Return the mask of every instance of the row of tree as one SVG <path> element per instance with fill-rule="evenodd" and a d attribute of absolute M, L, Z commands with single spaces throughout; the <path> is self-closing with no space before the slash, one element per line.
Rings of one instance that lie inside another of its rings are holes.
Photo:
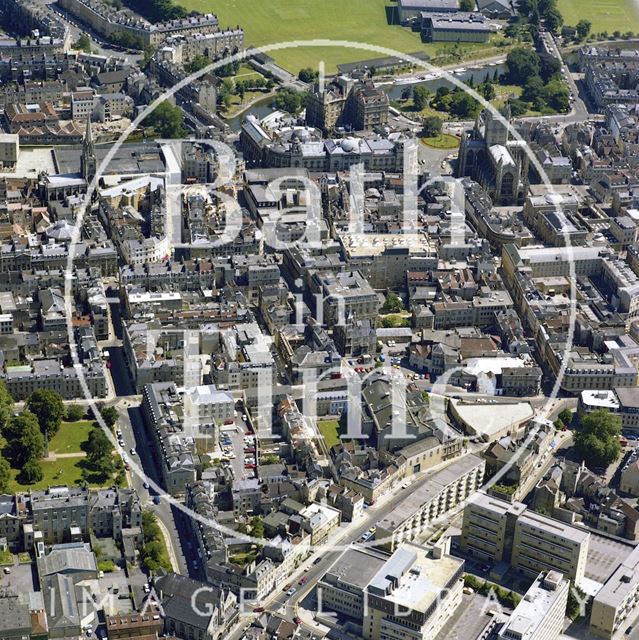
<path fill-rule="evenodd" d="M 257 76 L 244 80 L 225 78 L 218 84 L 218 89 L 217 100 L 218 104 L 223 105 L 227 108 L 231 105 L 233 95 L 238 95 L 242 100 L 247 91 L 256 90 L 270 91 L 275 86 L 275 82 L 270 78 L 265 78 L 261 76 Z"/>
<path fill-rule="evenodd" d="M 142 564 L 145 569 L 150 572 L 155 572 L 161 568 L 171 572 L 172 568 L 163 536 L 155 514 L 151 511 L 147 510 L 142 513 L 142 526 L 145 543 L 142 552 Z"/>
<path fill-rule="evenodd" d="M 40 481 L 43 477 L 41 462 L 46 452 L 47 444 L 58 432 L 64 419 L 72 422 L 79 420 L 85 415 L 85 411 L 80 405 L 69 405 L 66 409 L 62 398 L 57 392 L 46 390 L 36 390 L 27 400 L 23 411 L 19 414 L 14 412 L 14 402 L 4 383 L 0 383 L 0 432 L 2 452 L 0 456 L 0 493 L 7 490 L 11 480 L 11 469 L 18 469 L 17 481 L 23 484 L 32 484 Z M 117 464 L 113 457 L 113 446 L 101 428 L 95 425 L 82 447 L 87 454 L 85 468 L 87 475 L 93 474 L 101 481 L 109 479 L 115 471 Z M 101 410 L 107 425 L 112 429 L 117 419 L 117 412 L 112 406 Z"/>
<path fill-rule="evenodd" d="M 516 47 L 509 52 L 506 61 L 506 69 L 505 80 L 511 84 L 523 87 L 521 101 L 511 101 L 511 107 L 515 116 L 520 115 L 519 110 L 525 112 L 530 106 L 538 111 L 546 111 L 567 112 L 570 108 L 570 90 L 561 75 L 561 65 L 559 61 L 552 59 L 542 58 L 534 51 L 527 47 Z M 520 106 L 517 102 L 526 103 Z"/>
<path fill-rule="evenodd" d="M 184 7 L 176 4 L 171 0 L 123 0 L 125 5 L 151 22 L 154 23 L 175 19 L 180 19 L 190 15 Z M 117 3 L 122 4 L 122 0 L 111 0 Z"/>
<path fill-rule="evenodd" d="M 543 21 L 547 29 L 556 33 L 562 27 L 564 20 L 562 15 L 557 6 L 557 0 L 519 0 L 518 5 L 519 13 L 528 20 L 530 24 L 537 26 Z"/>

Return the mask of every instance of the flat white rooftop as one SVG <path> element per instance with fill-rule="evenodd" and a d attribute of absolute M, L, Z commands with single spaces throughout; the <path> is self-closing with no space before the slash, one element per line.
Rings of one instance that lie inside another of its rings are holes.
<path fill-rule="evenodd" d="M 533 418 L 534 414 L 532 406 L 527 402 L 521 402 L 490 404 L 467 403 L 454 399 L 450 401 L 457 418 L 470 430 L 476 434 L 485 436 L 492 440 L 506 429 L 517 428 L 523 423 Z"/>

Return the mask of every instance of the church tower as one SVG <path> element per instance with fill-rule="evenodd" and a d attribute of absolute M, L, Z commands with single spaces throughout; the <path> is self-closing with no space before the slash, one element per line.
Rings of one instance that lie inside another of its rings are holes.
<path fill-rule="evenodd" d="M 492 112 L 488 110 L 485 110 L 485 117 L 486 121 L 485 136 L 486 143 L 489 147 L 496 144 L 505 145 L 507 144 L 509 137 L 509 133 L 508 126 L 494 116 Z M 511 114 L 510 105 L 507 103 L 502 112 L 503 117 L 508 124 L 511 120 Z"/>
<path fill-rule="evenodd" d="M 83 141 L 83 145 L 80 164 L 80 169 L 82 177 L 89 183 L 92 181 L 96 174 L 97 168 L 97 161 L 95 153 L 95 149 L 92 136 L 90 116 L 87 120 L 85 136 Z"/>

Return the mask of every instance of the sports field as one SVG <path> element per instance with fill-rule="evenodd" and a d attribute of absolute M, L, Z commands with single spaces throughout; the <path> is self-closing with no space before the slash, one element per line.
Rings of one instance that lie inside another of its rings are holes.
<path fill-rule="evenodd" d="M 591 20 L 593 33 L 598 33 L 606 31 L 611 35 L 615 30 L 624 33 L 628 31 L 639 32 L 639 0 L 558 0 L 558 6 L 567 25 L 575 26 L 582 19 Z"/>
<path fill-rule="evenodd" d="M 324 39 L 353 41 L 386 47 L 405 53 L 424 51 L 434 56 L 443 48 L 442 43 L 423 44 L 419 34 L 397 25 L 389 25 L 388 14 L 394 15 L 396 3 L 383 0 L 264 0 L 257 2 L 250 0 L 179 0 L 188 9 L 216 13 L 222 26 L 242 26 L 245 30 L 247 46 L 259 46 L 297 40 Z M 293 48 L 269 53 L 280 65 L 294 73 L 305 66 L 317 69 L 320 60 L 324 61 L 327 72 L 334 72 L 337 64 L 381 57 L 381 53 L 335 47 Z M 502 52 L 487 44 L 460 44 L 460 50 L 476 57 L 488 57 Z"/>

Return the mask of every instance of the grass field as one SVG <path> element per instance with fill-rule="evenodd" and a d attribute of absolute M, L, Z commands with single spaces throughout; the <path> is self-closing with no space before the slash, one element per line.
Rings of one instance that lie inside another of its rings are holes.
<path fill-rule="evenodd" d="M 318 422 L 318 428 L 325 441 L 326 445 L 329 449 L 342 441 L 339 436 L 339 424 L 337 420 L 323 420 Z"/>
<path fill-rule="evenodd" d="M 63 458 L 53 461 L 42 461 L 41 465 L 44 475 L 42 481 L 29 485 L 22 485 L 15 480 L 20 470 L 11 469 L 11 480 L 9 484 L 8 492 L 13 493 L 18 491 L 22 492 L 26 492 L 32 489 L 43 489 L 50 485 L 67 485 L 71 487 L 76 486 L 80 483 L 82 470 L 81 465 L 84 458 L 74 457 L 69 458 Z"/>
<path fill-rule="evenodd" d="M 63 454 L 70 453 L 80 453 L 81 449 L 80 445 L 87 440 L 89 432 L 94 422 L 85 420 L 74 422 L 63 422 L 57 434 L 49 441 L 49 451 L 53 453 Z"/>
<path fill-rule="evenodd" d="M 442 48 L 442 43 L 422 44 L 420 35 L 398 25 L 388 25 L 387 12 L 393 11 L 396 5 L 385 0 L 294 0 L 263 0 L 257 3 L 244 0 L 181 0 L 180 4 L 191 10 L 215 12 L 222 26 L 242 26 L 245 31 L 245 43 L 249 47 L 299 40 L 321 39 L 346 40 L 386 47 L 405 53 L 424 51 L 434 57 Z M 294 73 L 305 67 L 318 68 L 319 61 L 323 60 L 329 73 L 335 72 L 337 64 L 380 57 L 384 54 L 363 50 L 357 50 L 335 47 L 291 48 L 269 53 L 279 64 Z M 495 53 L 490 44 L 461 44 L 460 53 L 486 57 Z"/>
<path fill-rule="evenodd" d="M 565 24 L 574 26 L 582 19 L 589 19 L 592 23 L 592 31 L 596 33 L 607 31 L 611 34 L 617 30 L 623 33 L 630 31 L 639 31 L 639 11 L 636 0 L 558 0 L 558 6 L 565 20 Z"/>
<path fill-rule="evenodd" d="M 426 145 L 433 148 L 440 149 L 456 149 L 459 145 L 459 140 L 457 137 L 447 134 L 442 134 L 435 137 L 424 137 L 420 140 Z"/>

